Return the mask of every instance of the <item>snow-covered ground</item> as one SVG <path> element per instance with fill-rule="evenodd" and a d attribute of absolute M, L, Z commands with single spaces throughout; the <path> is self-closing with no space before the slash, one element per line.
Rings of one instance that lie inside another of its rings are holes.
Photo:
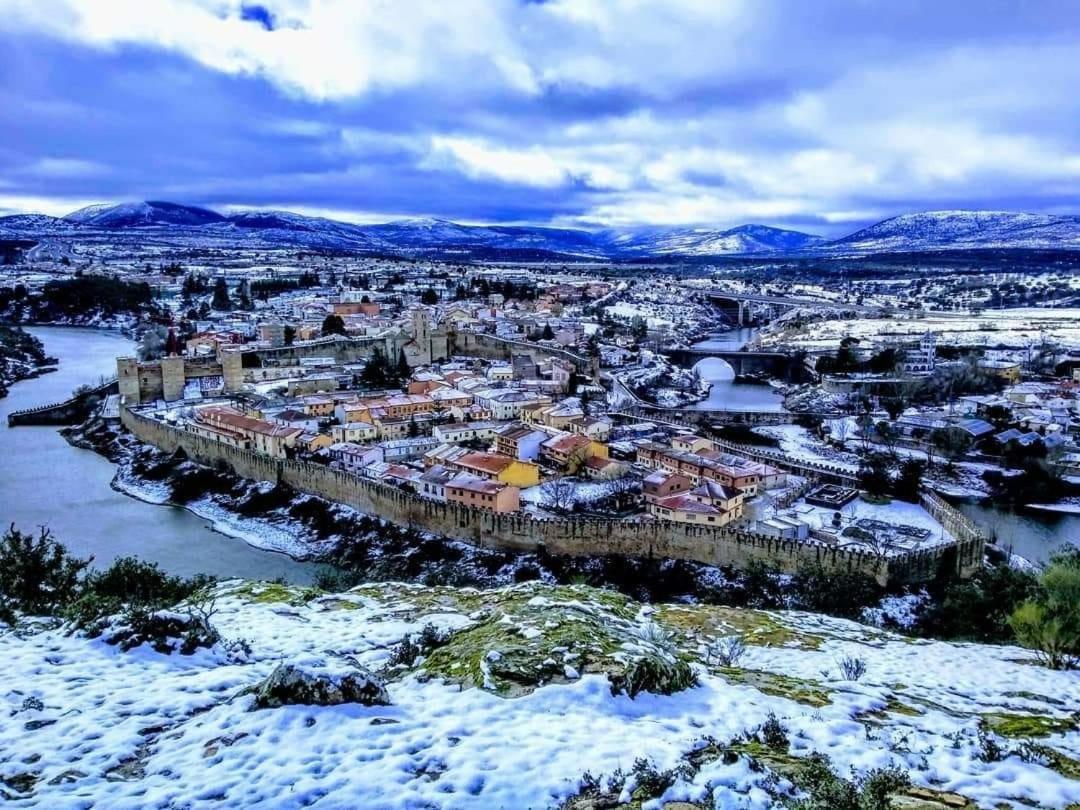
<path fill-rule="evenodd" d="M 0 634 L 5 676 L 0 728 L 0 781 L 21 806 L 47 808 L 223 807 L 552 808 L 577 790 L 582 773 L 610 774 L 644 756 L 669 769 L 707 737 L 723 742 L 758 728 L 771 714 L 786 728 L 792 757 L 826 753 L 842 775 L 895 764 L 909 771 L 916 785 L 964 794 L 980 806 L 1064 808 L 1080 800 L 1080 784 L 1043 756 L 1019 753 L 1020 741 L 999 736 L 1004 758 L 984 762 L 977 732 L 980 721 L 1034 715 L 1050 732 L 1038 741 L 1061 758 L 1080 757 L 1080 735 L 1070 715 L 1080 710 L 1078 674 L 1043 670 L 1029 652 L 1015 648 L 914 641 L 849 622 L 808 614 L 681 606 L 641 606 L 612 594 L 577 587 L 553 588 L 532 583 L 491 593 L 384 583 L 333 595 L 237 582 L 221 585 L 213 621 L 226 639 L 248 639 L 251 655 L 231 655 L 221 645 L 184 658 L 139 647 L 129 652 L 58 629 Z M 589 654 L 589 629 L 620 627 L 626 642 L 603 660 L 614 663 L 644 645 L 666 645 L 692 663 L 699 683 L 670 696 L 613 694 L 606 673 L 559 665 L 560 676 L 515 694 L 431 675 L 426 661 L 386 675 L 391 706 L 291 706 L 256 710 L 251 691 L 283 659 L 353 660 L 374 670 L 386 664 L 391 646 L 427 624 L 455 632 L 448 650 L 480 624 L 486 632 L 473 652 L 485 662 L 534 642 L 536 656 L 569 663 Z M 742 757 L 707 762 L 690 782 L 678 780 L 662 798 L 708 800 L 717 808 L 774 806 L 764 772 Z M 717 637 L 741 635 L 748 646 L 741 662 L 727 669 L 707 664 L 702 652 Z M 583 641 L 544 650 L 546 634 L 581 625 Z M 844 680 L 838 661 L 859 657 L 867 670 L 860 680 Z"/>
<path fill-rule="evenodd" d="M 853 337 L 868 343 L 881 339 L 915 340 L 928 330 L 936 334 L 939 341 L 957 345 L 993 347 L 998 344 L 1020 347 L 1050 339 L 1068 347 L 1080 347 L 1080 309 L 1013 308 L 989 311 L 976 315 L 931 314 L 915 317 L 894 316 L 849 320 L 817 320 L 798 329 L 787 329 L 760 336 L 763 346 L 810 350 L 835 348 L 843 337 Z"/>

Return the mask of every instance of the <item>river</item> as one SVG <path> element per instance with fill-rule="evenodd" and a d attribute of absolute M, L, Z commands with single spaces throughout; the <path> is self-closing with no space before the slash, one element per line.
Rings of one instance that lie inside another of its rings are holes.
<path fill-rule="evenodd" d="M 1080 546 L 1080 514 L 1028 509 L 1017 511 L 1003 506 L 962 502 L 954 505 L 985 531 L 996 544 L 1032 562 L 1041 563 L 1047 562 L 1054 552 L 1069 545 Z"/>
<path fill-rule="evenodd" d="M 734 382 L 735 372 L 727 362 L 718 358 L 703 358 L 694 367 L 702 378 L 711 383 L 709 397 L 689 407 L 696 410 L 765 411 L 780 411 L 784 410 L 782 396 L 768 385 Z M 707 339 L 694 344 L 692 348 L 722 351 L 738 351 L 755 337 L 757 330 L 753 328 L 741 328 L 713 334 Z"/>
<path fill-rule="evenodd" d="M 12 385 L 9 395 L 0 402 L 0 519 L 4 527 L 13 523 L 25 532 L 45 524 L 76 556 L 94 556 L 96 566 L 104 566 L 120 556 L 134 556 L 157 563 L 168 572 L 185 576 L 202 573 L 218 576 L 268 580 L 280 577 L 292 583 L 310 584 L 318 566 L 252 547 L 243 541 L 214 531 L 209 522 L 182 508 L 145 503 L 117 492 L 109 485 L 116 469 L 112 463 L 92 451 L 71 447 L 54 427 L 7 427 L 8 412 L 66 399 L 76 386 L 115 374 L 115 356 L 134 353 L 134 343 L 120 334 L 98 330 L 57 327 L 32 327 L 27 330 L 42 340 L 47 354 L 60 360 L 58 371 Z"/>

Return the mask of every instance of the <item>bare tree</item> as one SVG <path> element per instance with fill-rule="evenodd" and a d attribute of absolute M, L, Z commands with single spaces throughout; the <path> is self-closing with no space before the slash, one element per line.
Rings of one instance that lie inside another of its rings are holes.
<path fill-rule="evenodd" d="M 558 476 L 541 484 L 544 505 L 554 511 L 561 512 L 569 512 L 576 500 L 576 483 L 566 476 Z"/>

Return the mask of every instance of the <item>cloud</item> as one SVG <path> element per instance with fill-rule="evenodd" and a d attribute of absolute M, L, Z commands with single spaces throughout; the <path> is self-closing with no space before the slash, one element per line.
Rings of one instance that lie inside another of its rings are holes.
<path fill-rule="evenodd" d="M 736 225 L 748 220 L 842 232 L 873 219 L 920 208 L 984 207 L 1073 212 L 1080 193 L 1080 61 L 1080 8 L 1068 0 L 1041 3 L 913 0 L 898 4 L 764 0 L 549 0 L 535 4 L 515 0 L 416 0 L 406 5 L 380 0 L 8 0 L 0 26 L 0 173 L 7 201 L 172 198 L 195 203 L 330 211 L 354 219 L 418 214 L 472 221 L 556 222 L 592 226 L 652 224 Z"/>

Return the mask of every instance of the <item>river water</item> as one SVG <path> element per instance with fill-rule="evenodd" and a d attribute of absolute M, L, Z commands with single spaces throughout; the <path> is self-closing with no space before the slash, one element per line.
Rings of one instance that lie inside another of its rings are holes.
<path fill-rule="evenodd" d="M 1054 552 L 1070 545 L 1080 546 L 1080 514 L 1028 509 L 1016 510 L 992 504 L 958 503 L 956 507 L 983 529 L 996 544 L 1032 562 L 1041 563 L 1047 562 Z"/>
<path fill-rule="evenodd" d="M 282 577 L 291 583 L 308 584 L 313 580 L 317 566 L 250 546 L 242 540 L 213 531 L 209 522 L 182 508 L 145 503 L 112 490 L 110 483 L 116 469 L 112 463 L 92 451 L 71 447 L 53 427 L 7 427 L 6 417 L 9 412 L 66 399 L 76 386 L 115 374 L 115 356 L 134 353 L 134 343 L 119 334 L 97 330 L 34 326 L 27 330 L 42 340 L 47 354 L 60 360 L 59 371 L 14 384 L 8 396 L 0 400 L 0 522 L 5 527 L 12 523 L 26 532 L 43 525 L 79 557 L 94 556 L 95 565 L 106 565 L 120 556 L 135 556 L 158 563 L 168 572 L 181 575 L 204 573 L 217 576 L 271 579 Z"/>
<path fill-rule="evenodd" d="M 718 358 L 702 358 L 694 367 L 703 379 L 712 384 L 707 398 L 691 406 L 694 410 L 769 411 L 780 411 L 784 410 L 782 396 L 769 386 L 734 382 L 734 369 L 725 361 Z M 698 349 L 722 351 L 738 351 L 755 337 L 757 330 L 752 328 L 741 328 L 711 335 L 708 339 L 693 344 L 693 348 Z"/>

